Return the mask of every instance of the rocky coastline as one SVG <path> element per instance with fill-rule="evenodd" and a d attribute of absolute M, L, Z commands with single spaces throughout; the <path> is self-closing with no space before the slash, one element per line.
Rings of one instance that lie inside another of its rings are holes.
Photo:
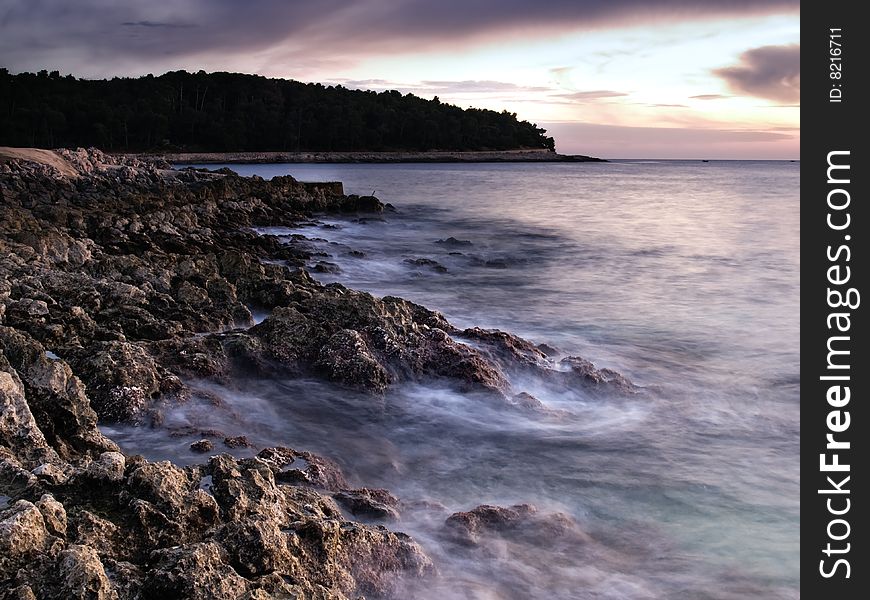
<path fill-rule="evenodd" d="M 321 285 L 305 271 L 313 257 L 305 243 L 287 245 L 253 227 L 292 226 L 322 213 L 368 214 L 394 210 L 373 196 L 346 195 L 335 185 L 304 184 L 291 177 L 245 178 L 228 171 L 173 170 L 166 161 L 107 155 L 97 150 L 19 151 L 0 149 L 0 536 L 0 599 L 299 598 L 332 599 L 401 597 L 406 582 L 438 577 L 438 568 L 420 544 L 401 532 L 401 513 L 415 509 L 385 490 L 353 487 L 334 461 L 291 446 L 262 449 L 251 458 L 237 458 L 221 450 L 247 444 L 244 438 L 226 438 L 221 449 L 211 442 L 214 432 L 185 431 L 203 461 L 185 467 L 126 454 L 99 430 L 98 423 L 133 423 L 145 428 L 162 427 L 162 408 L 187 401 L 198 392 L 188 384 L 193 380 L 227 381 L 278 376 L 314 377 L 378 397 L 404 382 L 438 380 L 511 410 L 546 411 L 538 400 L 512 384 L 515 374 L 531 374 L 557 385 L 604 393 L 635 394 L 638 390 L 620 374 L 500 331 L 456 328 L 437 312 L 397 297 L 378 298 L 337 284 Z M 481 506 L 445 517 L 442 535 L 460 548 L 477 545 L 481 536 L 494 535 L 540 545 L 559 539 L 582 545 L 587 539 L 570 517 L 521 505 L 512 507 Z M 256 324 L 251 311 L 268 315 Z"/>
<path fill-rule="evenodd" d="M 564 155 L 545 149 L 521 149 L 500 151 L 433 151 L 357 152 L 241 152 L 230 153 L 212 152 L 190 152 L 153 155 L 140 155 L 142 159 L 161 159 L 176 164 L 228 164 L 251 163 L 444 163 L 470 163 L 565 162 L 608 162 L 603 159 L 582 155 Z"/>

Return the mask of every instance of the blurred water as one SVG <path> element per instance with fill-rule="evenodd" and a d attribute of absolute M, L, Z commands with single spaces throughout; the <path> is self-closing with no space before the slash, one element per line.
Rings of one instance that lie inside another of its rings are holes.
<path fill-rule="evenodd" d="M 622 161 L 604 164 L 417 165 L 230 165 L 237 172 L 267 177 L 289 173 L 305 181 L 342 180 L 348 193 L 373 193 L 398 209 L 381 220 L 330 217 L 298 230 L 270 230 L 275 234 L 305 233 L 341 272 L 316 276 L 380 295 L 395 294 L 443 312 L 456 324 L 501 328 L 618 370 L 654 391 L 645 399 L 596 400 L 577 393 L 557 393 L 534 381 L 513 381 L 562 413 L 560 418 L 514 412 L 444 389 L 407 385 L 380 402 L 310 381 L 245 382 L 232 389 L 201 384 L 224 398 L 223 410 L 195 402 L 168 413 L 169 425 L 207 422 L 231 435 L 246 434 L 259 445 L 279 443 L 337 458 L 357 484 L 387 487 L 404 499 L 442 503 L 447 513 L 486 503 L 528 502 L 574 516 L 595 542 L 566 552 L 505 544 L 488 553 L 459 552 L 437 536 L 444 510 L 421 511 L 395 526 L 415 535 L 440 562 L 445 584 L 407 593 L 419 598 L 799 598 L 799 162 Z M 171 437 L 164 431 L 118 428 L 107 431 L 127 450 L 187 462 L 196 459 L 187 448 L 191 439 Z M 443 269 L 406 260 L 435 260 Z"/>

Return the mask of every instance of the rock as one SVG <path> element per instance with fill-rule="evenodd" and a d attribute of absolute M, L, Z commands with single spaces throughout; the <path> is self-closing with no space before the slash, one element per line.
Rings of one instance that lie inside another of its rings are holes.
<path fill-rule="evenodd" d="M 405 258 L 404 262 L 416 267 L 427 267 L 438 273 L 447 273 L 448 269 L 436 261 L 431 259 L 423 258 Z"/>
<path fill-rule="evenodd" d="M 587 543 L 590 539 L 570 516 L 560 513 L 540 513 L 535 506 L 528 504 L 521 504 L 508 507 L 481 505 L 470 511 L 454 513 L 445 521 L 447 536 L 453 541 L 462 545 L 474 546 L 482 542 L 484 538 L 498 537 L 516 540 L 546 548 L 560 540 L 568 540 L 574 545 Z"/>
<path fill-rule="evenodd" d="M 159 397 L 163 385 L 168 376 L 142 347 L 129 342 L 113 341 L 95 347 L 98 351 L 79 355 L 73 360 L 73 364 L 80 376 L 87 383 L 87 391 L 93 406 L 100 418 L 109 421 L 127 421 L 141 416 L 152 398 Z"/>
<path fill-rule="evenodd" d="M 292 571 L 299 567 L 288 545 L 288 536 L 282 532 L 278 523 L 273 520 L 257 516 L 241 522 L 233 522 L 226 525 L 218 535 L 223 546 L 228 549 L 230 561 L 245 577 L 265 575 L 277 571 Z"/>
<path fill-rule="evenodd" d="M 37 600 L 37 598 L 30 586 L 26 585 L 20 585 L 8 591 L 4 597 L 5 599 L 12 600 Z"/>
<path fill-rule="evenodd" d="M 108 578 L 96 550 L 88 546 L 72 544 L 59 554 L 59 584 L 57 592 L 64 598 L 79 600 L 118 600 L 118 595 Z"/>
<path fill-rule="evenodd" d="M 353 387 L 378 392 L 384 392 L 391 379 L 386 370 L 371 353 L 365 340 L 359 332 L 353 330 L 345 329 L 336 333 L 328 339 L 321 349 L 315 366 L 324 372 L 327 378 L 340 383 L 347 384 Z"/>
<path fill-rule="evenodd" d="M 44 519 L 39 509 L 31 502 L 24 500 L 19 500 L 9 508 L 0 512 L 0 576 L 14 574 L 16 570 L 45 551 L 50 542 L 51 537 L 46 528 Z"/>
<path fill-rule="evenodd" d="M 632 393 L 638 390 L 629 380 L 619 373 L 610 369 L 598 369 L 589 361 L 580 357 L 571 356 L 560 361 L 559 365 L 565 370 L 563 380 L 569 384 L 573 383 L 596 389 L 605 389 L 625 393 Z"/>
<path fill-rule="evenodd" d="M 97 427 L 97 416 L 91 408 L 84 387 L 65 362 L 48 358 L 43 346 L 26 333 L 0 326 L 0 349 L 20 379 L 28 398 L 27 403 L 40 430 L 46 438 L 46 442 L 55 448 L 61 456 L 67 458 L 82 452 L 91 455 L 108 450 L 117 450 L 117 446 L 103 436 Z"/>
<path fill-rule="evenodd" d="M 183 598 L 191 600 L 236 600 L 249 589 L 249 583 L 230 566 L 226 551 L 217 543 L 209 542 L 156 550 L 149 559 L 154 565 L 143 584 L 146 597 Z"/>
<path fill-rule="evenodd" d="M 123 480 L 126 464 L 124 455 L 118 452 L 105 452 L 96 460 L 90 463 L 85 470 L 85 474 L 96 481 L 109 482 L 117 482 Z"/>
<path fill-rule="evenodd" d="M 512 404 L 513 404 L 523 409 L 530 410 L 538 410 L 545 409 L 544 404 L 537 398 L 525 392 L 521 392 L 512 397 Z"/>
<path fill-rule="evenodd" d="M 223 442 L 227 447 L 232 448 L 247 448 L 252 447 L 252 445 L 246 436 L 236 436 L 234 437 L 226 437 Z"/>
<path fill-rule="evenodd" d="M 394 520 L 400 517 L 398 509 L 399 501 L 388 490 L 378 489 L 361 488 L 361 489 L 342 491 L 333 495 L 337 502 L 348 510 L 351 515 L 380 520 Z"/>
<path fill-rule="evenodd" d="M 334 274 L 341 273 L 340 267 L 336 264 L 324 261 L 318 261 L 312 268 L 313 271 L 319 273 L 332 273 Z"/>
<path fill-rule="evenodd" d="M 473 242 L 466 240 L 460 240 L 452 236 L 446 239 L 440 239 L 434 242 L 437 244 L 442 245 L 453 248 L 460 247 L 468 247 L 473 246 Z"/>
<path fill-rule="evenodd" d="M 24 388 L 15 371 L 11 368 L 4 355 L 0 353 L 0 444 L 10 449 L 21 466 L 28 468 L 34 468 L 40 464 L 59 460 L 56 451 L 49 446 L 35 420 L 25 397 Z"/>
<path fill-rule="evenodd" d="M 213 443 L 207 439 L 203 439 L 198 441 L 197 441 L 190 444 L 190 449 L 196 452 L 200 453 L 204 453 L 212 451 L 214 447 Z"/>
<path fill-rule="evenodd" d="M 64 506 L 59 502 L 50 494 L 43 494 L 36 505 L 43 517 L 44 524 L 49 534 L 58 537 L 65 537 L 67 530 L 67 515 Z"/>

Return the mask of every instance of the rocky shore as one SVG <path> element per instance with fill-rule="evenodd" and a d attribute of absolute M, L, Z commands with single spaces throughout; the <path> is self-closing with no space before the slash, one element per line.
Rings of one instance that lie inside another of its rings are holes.
<path fill-rule="evenodd" d="M 0 599 L 297 598 L 327 599 L 400 597 L 405 582 L 438 577 L 437 567 L 419 544 L 400 532 L 402 512 L 414 509 L 384 490 L 353 487 L 334 461 L 291 446 L 265 449 L 243 460 L 217 450 L 205 431 L 186 432 L 203 462 L 184 467 L 127 455 L 98 429 L 98 423 L 134 423 L 146 428 L 162 426 L 162 410 L 199 394 L 189 381 L 233 381 L 274 376 L 319 378 L 378 397 L 402 382 L 438 380 L 512 410 L 546 411 L 538 400 L 512 384 L 516 374 L 532 374 L 555 385 L 631 395 L 635 387 L 619 374 L 499 331 L 455 328 L 440 314 L 397 297 L 379 298 L 335 284 L 320 285 L 304 270 L 313 257 L 305 243 L 286 245 L 251 228 L 294 225 L 320 213 L 378 213 L 392 209 L 372 196 L 343 195 L 337 187 L 300 183 L 291 177 L 243 178 L 230 172 L 174 171 L 163 161 L 108 156 L 96 150 L 42 152 L 0 149 L 0 534 Z M 488 534 L 526 540 L 536 531 L 580 544 L 587 540 L 568 516 L 543 514 L 526 505 L 508 508 L 483 506 L 445 518 L 442 535 L 464 549 Z M 244 438 L 226 438 L 225 447 L 245 446 Z M 251 311 L 269 315 L 256 325 Z"/>
<path fill-rule="evenodd" d="M 200 164 L 269 163 L 457 163 L 477 163 L 496 162 L 503 163 L 526 162 L 607 162 L 602 159 L 581 155 L 566 155 L 543 149 L 530 149 L 528 150 L 482 151 L 358 152 L 250 152 L 220 153 L 208 152 L 172 153 L 155 156 L 141 156 L 145 159 L 158 158 L 177 164 L 189 163 Z"/>

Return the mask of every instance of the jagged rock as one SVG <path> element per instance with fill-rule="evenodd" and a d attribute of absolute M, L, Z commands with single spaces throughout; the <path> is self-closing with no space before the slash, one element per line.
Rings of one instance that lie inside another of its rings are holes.
<path fill-rule="evenodd" d="M 44 519 L 37 506 L 26 500 L 19 500 L 9 508 L 0 512 L 0 576 L 14 574 L 16 570 L 46 551 L 51 542 L 52 538 L 46 528 Z"/>
<path fill-rule="evenodd" d="M 13 329 L 0 326 L 0 350 L 21 379 L 28 398 L 28 404 L 40 430 L 60 455 L 67 458 L 81 452 L 93 455 L 106 450 L 117 450 L 117 446 L 101 434 L 97 428 L 97 417 L 91 407 L 82 385 L 65 362 L 48 359 L 42 345 L 26 334 Z"/>
<path fill-rule="evenodd" d="M 212 451 L 214 447 L 213 443 L 207 439 L 203 439 L 198 441 L 197 441 L 190 444 L 190 448 L 194 451 L 200 453 L 204 453 Z"/>
<path fill-rule="evenodd" d="M 370 352 L 365 340 L 359 332 L 352 330 L 346 329 L 338 332 L 331 336 L 321 348 L 318 358 L 315 364 L 330 379 L 337 382 L 372 391 L 381 392 L 385 390 L 390 380 L 389 375 L 386 370 Z"/>
<path fill-rule="evenodd" d="M 405 258 L 404 262 L 416 267 L 427 267 L 438 273 L 447 273 L 448 269 L 436 261 L 431 259 L 423 258 Z"/>
<path fill-rule="evenodd" d="M 96 352 L 82 353 L 74 359 L 73 364 L 77 372 L 87 384 L 87 391 L 93 406 L 100 418 L 110 421 L 126 421 L 140 416 L 153 398 L 159 397 L 164 389 L 168 390 L 177 385 L 157 364 L 144 348 L 133 343 L 121 341 L 111 341 L 98 346 Z"/>
<path fill-rule="evenodd" d="M 589 361 L 583 358 L 571 356 L 560 361 L 559 365 L 566 370 L 564 374 L 567 381 L 594 388 L 604 388 L 630 394 L 638 390 L 626 377 L 609 368 L 598 369 Z"/>
<path fill-rule="evenodd" d="M 358 516 L 366 518 L 389 520 L 398 519 L 400 515 L 398 510 L 399 502 L 388 490 L 362 488 L 354 490 L 349 490 L 336 493 L 333 497 L 354 516 Z"/>
<path fill-rule="evenodd" d="M 124 455 L 118 452 L 105 452 L 100 455 L 98 459 L 90 463 L 85 470 L 86 475 L 96 481 L 101 482 L 117 482 L 122 480 L 124 476 L 126 463 Z"/>
<path fill-rule="evenodd" d="M 155 565 L 149 573 L 144 583 L 144 593 L 146 597 L 183 598 L 191 600 L 236 600 L 249 589 L 249 583 L 230 566 L 226 550 L 217 543 L 209 542 L 164 549 L 155 551 L 150 558 Z"/>
<path fill-rule="evenodd" d="M 67 530 L 67 515 L 64 506 L 59 502 L 50 494 L 44 494 L 39 500 L 36 505 L 42 515 L 47 531 L 52 535 L 58 537 L 65 537 Z"/>
<path fill-rule="evenodd" d="M 225 446 L 235 449 L 236 448 L 245 448 L 252 447 L 251 443 L 246 436 L 237 436 L 233 437 L 225 437 L 223 442 Z"/>
<path fill-rule="evenodd" d="M 319 273 L 329 273 L 336 274 L 341 272 L 341 268 L 336 264 L 324 261 L 318 261 L 312 268 L 313 271 Z"/>
<path fill-rule="evenodd" d="M 88 546 L 71 544 L 60 553 L 58 564 L 58 586 L 54 592 L 57 597 L 75 600 L 118 600 L 118 595 L 106 574 L 105 569 L 95 549 Z"/>
<path fill-rule="evenodd" d="M 536 397 L 526 392 L 522 392 L 513 396 L 511 400 L 513 404 L 523 409 L 530 410 L 540 410 L 545 409 L 544 404 Z"/>
<path fill-rule="evenodd" d="M 24 387 L 15 371 L 8 362 L 4 354 L 0 354 L 0 444 L 10 449 L 17 467 L 34 468 L 41 463 L 59 460 L 56 451 L 48 445 L 42 432 L 39 428 L 26 400 Z"/>
<path fill-rule="evenodd" d="M 534 545 L 547 547 L 559 540 L 568 540 L 574 544 L 583 544 L 589 541 L 589 537 L 570 516 L 563 513 L 541 513 L 535 506 L 528 504 L 521 504 L 508 507 L 481 505 L 470 511 L 454 513 L 445 521 L 447 536 L 453 541 L 463 545 L 475 546 L 487 537 L 499 537 L 517 540 Z"/>
<path fill-rule="evenodd" d="M 468 247 L 473 246 L 473 242 L 466 240 L 460 240 L 452 236 L 445 239 L 440 239 L 434 242 L 437 244 L 442 245 L 449 247 Z"/>

